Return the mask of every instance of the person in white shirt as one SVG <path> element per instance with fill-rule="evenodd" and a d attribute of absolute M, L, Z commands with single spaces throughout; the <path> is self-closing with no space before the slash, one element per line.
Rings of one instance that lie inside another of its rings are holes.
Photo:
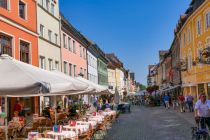
<path fill-rule="evenodd" d="M 206 99 L 206 95 L 202 93 L 201 95 L 200 93 L 200 97 L 198 101 L 196 102 L 194 112 L 195 110 L 195 119 L 197 123 L 200 121 L 201 128 L 204 129 L 206 128 L 206 124 L 210 130 L 210 101 Z"/>

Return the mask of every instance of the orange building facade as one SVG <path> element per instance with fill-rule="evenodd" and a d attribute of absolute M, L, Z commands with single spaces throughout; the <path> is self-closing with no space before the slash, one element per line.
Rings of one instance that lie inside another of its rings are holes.
<path fill-rule="evenodd" d="M 38 40 L 37 29 L 36 6 L 36 1 L 34 0 L 1 0 L 0 3 L 0 53 L 3 54 L 7 54 L 11 56 L 16 59 L 35 66 L 38 66 Z M 32 98 L 28 97 L 30 98 L 21 98 L 25 103 L 25 108 L 29 109 L 30 113 L 39 112 L 36 109 L 38 105 L 38 98 Z M 13 106 L 18 98 L 12 98 L 9 102 L 10 108 L 13 113 Z"/>
<path fill-rule="evenodd" d="M 37 43 L 38 43 L 36 20 L 36 2 L 33 0 L 23 0 L 25 1 L 19 0 L 2 0 L 6 2 L 4 4 L 1 0 L 0 9 L 0 39 L 2 43 L 1 44 L 1 53 L 4 53 L 9 55 L 17 59 L 33 65 L 38 67 L 38 47 Z"/>

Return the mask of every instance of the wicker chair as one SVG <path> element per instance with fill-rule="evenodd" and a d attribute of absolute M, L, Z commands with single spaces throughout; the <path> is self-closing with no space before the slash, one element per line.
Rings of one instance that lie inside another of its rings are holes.
<path fill-rule="evenodd" d="M 0 140 L 5 140 L 5 133 L 6 132 L 2 131 L 0 133 Z"/>
<path fill-rule="evenodd" d="M 78 135 L 79 139 L 80 140 L 88 140 L 89 138 L 89 131 L 82 133 Z"/>
<path fill-rule="evenodd" d="M 39 122 L 33 122 L 32 127 L 25 127 L 25 134 L 26 138 L 28 134 L 30 131 L 37 131 L 39 127 Z"/>
<path fill-rule="evenodd" d="M 44 127 L 43 128 L 44 132 L 46 130 L 52 130 L 53 124 L 52 120 L 50 119 L 46 119 L 46 123 Z"/>

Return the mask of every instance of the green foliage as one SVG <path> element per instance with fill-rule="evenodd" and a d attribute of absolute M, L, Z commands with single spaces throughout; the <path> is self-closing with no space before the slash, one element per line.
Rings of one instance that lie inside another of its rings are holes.
<path fill-rule="evenodd" d="M 154 91 L 155 91 L 159 89 L 159 86 L 155 85 L 153 86 L 151 86 L 146 88 L 147 92 L 152 93 Z"/>
<path fill-rule="evenodd" d="M 140 88 L 141 92 L 142 90 L 146 90 L 146 86 L 142 84 L 140 84 Z"/>

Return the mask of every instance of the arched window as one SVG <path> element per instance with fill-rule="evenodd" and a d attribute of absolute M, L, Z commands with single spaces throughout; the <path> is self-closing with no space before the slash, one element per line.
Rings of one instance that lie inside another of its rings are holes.
<path fill-rule="evenodd" d="M 210 27 L 210 10 L 209 8 L 205 14 L 205 28 L 207 31 Z"/>
<path fill-rule="evenodd" d="M 200 41 L 197 46 L 198 46 L 197 49 L 197 57 L 200 59 L 202 56 L 202 43 Z"/>
<path fill-rule="evenodd" d="M 210 47 L 210 36 L 206 38 L 206 47 Z"/>
<path fill-rule="evenodd" d="M 188 57 L 188 69 L 190 70 L 192 67 L 192 54 L 191 50 L 189 50 Z"/>

